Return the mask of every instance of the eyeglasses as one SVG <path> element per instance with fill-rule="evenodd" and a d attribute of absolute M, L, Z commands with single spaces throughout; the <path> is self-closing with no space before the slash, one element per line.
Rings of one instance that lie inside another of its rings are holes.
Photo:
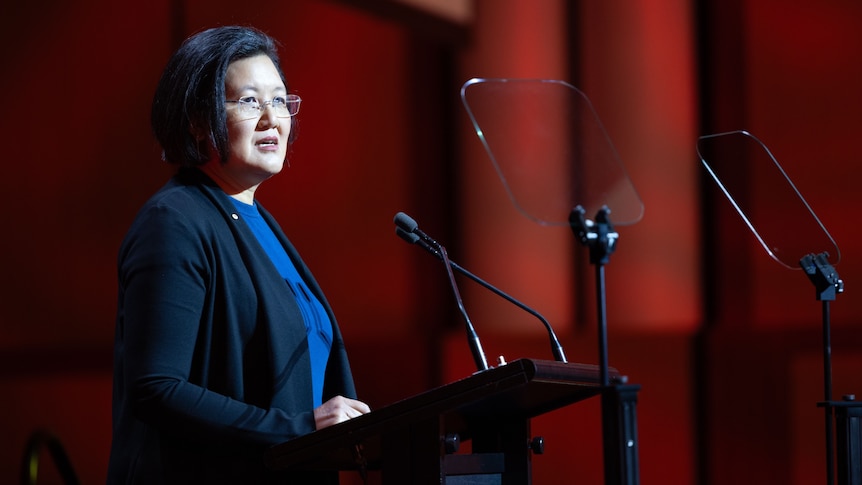
<path fill-rule="evenodd" d="M 296 115 L 299 111 L 301 102 L 301 98 L 297 95 L 293 94 L 289 94 L 285 96 L 279 96 L 267 101 L 262 101 L 254 96 L 248 96 L 242 97 L 236 100 L 226 100 L 227 103 L 234 103 L 238 106 L 236 111 L 242 120 L 258 118 L 262 115 L 266 106 L 269 105 L 273 108 L 277 117 L 286 118 Z"/>

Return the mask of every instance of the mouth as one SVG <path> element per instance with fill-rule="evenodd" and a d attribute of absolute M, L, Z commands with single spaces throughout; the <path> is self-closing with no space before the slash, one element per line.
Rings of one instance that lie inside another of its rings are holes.
<path fill-rule="evenodd" d="M 257 141 L 255 145 L 262 147 L 274 147 L 278 145 L 279 141 L 277 137 L 267 137 Z"/>

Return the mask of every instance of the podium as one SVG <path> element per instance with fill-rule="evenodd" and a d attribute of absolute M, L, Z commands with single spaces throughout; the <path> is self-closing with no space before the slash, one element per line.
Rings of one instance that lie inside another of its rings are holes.
<path fill-rule="evenodd" d="M 601 387 L 599 366 L 528 359 L 519 359 L 400 401 L 353 419 L 274 446 L 266 454 L 267 467 L 278 470 L 354 470 L 364 473 L 370 470 L 379 470 L 383 484 L 441 484 L 454 485 L 531 484 L 531 453 L 542 453 L 543 443 L 530 435 L 530 419 L 545 413 L 594 396 L 602 396 L 606 483 L 637 484 L 637 444 L 634 406 L 638 387 L 624 384 Z M 459 452 L 462 443 L 470 440 L 470 452 Z M 611 368 L 610 375 L 618 382 L 620 373 Z"/>

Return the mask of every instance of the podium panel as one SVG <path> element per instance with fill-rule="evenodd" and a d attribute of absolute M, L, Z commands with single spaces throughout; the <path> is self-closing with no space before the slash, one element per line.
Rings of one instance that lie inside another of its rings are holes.
<path fill-rule="evenodd" d="M 525 359 L 521 359 L 476 374 L 397 402 L 356 418 L 274 446 L 266 454 L 267 467 L 279 470 L 379 470 L 384 484 L 529 484 L 531 471 L 530 464 L 531 453 L 530 419 L 576 402 L 602 394 L 599 367 L 594 365 Z M 459 444 L 471 439 L 471 452 L 458 454 Z M 615 369 L 609 369 L 612 379 L 620 375 Z"/>

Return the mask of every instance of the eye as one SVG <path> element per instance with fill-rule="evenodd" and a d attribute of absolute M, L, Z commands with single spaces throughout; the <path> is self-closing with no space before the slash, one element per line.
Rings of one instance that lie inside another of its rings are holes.
<path fill-rule="evenodd" d="M 238 99 L 238 103 L 242 106 L 253 108 L 260 108 L 260 103 L 256 96 L 246 96 Z"/>
<path fill-rule="evenodd" d="M 277 96 L 279 97 L 274 97 L 271 102 L 274 107 L 286 107 L 287 105 L 287 101 L 286 97 L 282 96 Z"/>

